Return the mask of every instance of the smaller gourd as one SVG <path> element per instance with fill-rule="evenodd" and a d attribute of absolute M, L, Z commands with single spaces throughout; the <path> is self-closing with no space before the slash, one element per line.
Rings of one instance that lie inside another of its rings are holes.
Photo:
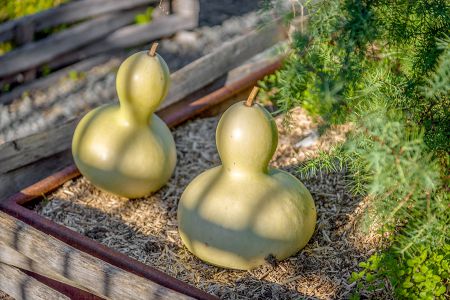
<path fill-rule="evenodd" d="M 127 58 L 119 68 L 116 79 L 116 87 L 119 99 L 120 105 L 114 104 L 104 105 L 93 110 L 83 117 L 77 126 L 72 140 L 72 152 L 75 163 L 82 174 L 93 184 L 103 190 L 122 196 L 130 198 L 138 198 L 149 194 L 159 189 L 168 181 L 172 174 L 176 163 L 176 153 L 175 144 L 170 131 L 164 122 L 153 113 L 160 104 L 167 94 L 170 81 L 169 70 L 163 58 L 156 53 L 157 43 L 154 43 L 149 51 L 141 51 Z"/>
<path fill-rule="evenodd" d="M 290 173 L 267 167 L 277 147 L 278 135 L 275 123 L 270 113 L 260 105 L 251 103 L 257 92 L 255 88 L 247 101 L 234 104 L 222 116 L 216 129 L 216 142 L 218 151 L 223 164 L 202 173 L 189 184 L 183 193 L 178 206 L 178 222 L 181 239 L 190 252 L 206 262 L 223 267 L 237 269 L 250 269 L 265 263 L 266 258 L 273 256 L 278 260 L 289 257 L 304 247 L 313 234 L 316 220 L 316 209 L 311 195 L 302 183 Z"/>

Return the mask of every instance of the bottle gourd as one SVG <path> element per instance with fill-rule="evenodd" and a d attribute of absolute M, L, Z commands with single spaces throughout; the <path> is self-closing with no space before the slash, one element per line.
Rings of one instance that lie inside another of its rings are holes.
<path fill-rule="evenodd" d="M 308 191 L 300 181 L 289 173 L 268 167 L 269 162 L 275 152 L 278 141 L 278 134 L 275 122 L 269 112 L 260 105 L 252 103 L 257 91 L 256 87 L 246 102 L 239 102 L 231 106 L 222 116 L 216 129 L 216 142 L 222 165 L 203 172 L 188 185 L 181 197 L 178 208 L 179 233 L 188 250 L 201 259 L 213 265 L 236 269 L 251 269 L 264 263 L 266 258 L 272 255 L 279 261 L 294 254 L 304 247 L 313 234 L 316 221 L 316 211 L 313 199 Z"/>
<path fill-rule="evenodd" d="M 121 64 L 116 77 L 116 87 L 119 99 L 120 105 L 114 104 L 106 105 L 96 108 L 83 117 L 75 131 L 72 144 L 72 151 L 75 163 L 82 174 L 93 184 L 103 190 L 122 196 L 130 198 L 138 198 L 149 194 L 159 189 L 168 181 L 172 174 L 176 163 L 176 153 L 175 144 L 170 131 L 164 122 L 153 113 L 160 104 L 167 94 L 170 81 L 169 71 L 166 63 L 156 52 L 157 43 L 154 43 L 149 51 L 139 52 L 129 57 Z"/>

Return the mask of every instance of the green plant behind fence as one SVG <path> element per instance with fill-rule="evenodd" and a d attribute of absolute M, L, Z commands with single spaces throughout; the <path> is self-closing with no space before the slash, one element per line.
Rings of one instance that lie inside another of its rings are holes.
<path fill-rule="evenodd" d="M 59 5 L 69 0 L 0 0 L 0 23 L 22 17 L 27 15 L 36 13 Z M 15 47 L 11 41 L 0 43 L 0 56 L 12 50 Z"/>
<path fill-rule="evenodd" d="M 18 1 L 4 0 L 0 0 L 0 22 L 3 22 L 21 17 L 27 15 L 36 13 L 40 11 L 48 9 L 59 5 L 69 0 L 22 0 Z"/>

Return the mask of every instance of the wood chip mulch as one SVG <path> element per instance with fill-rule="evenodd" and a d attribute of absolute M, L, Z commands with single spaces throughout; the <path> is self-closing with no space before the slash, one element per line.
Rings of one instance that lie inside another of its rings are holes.
<path fill-rule="evenodd" d="M 215 130 L 219 117 L 192 120 L 173 131 L 178 153 L 178 163 L 174 175 L 166 186 L 152 196 L 131 200 L 114 196 L 97 189 L 82 177 L 68 182 L 51 194 L 36 208 L 40 214 L 116 250 L 223 299 L 345 299 L 357 292 L 355 284 L 349 284 L 348 279 L 353 271 L 358 271 L 358 263 L 364 260 L 381 247 L 381 239 L 377 234 L 360 232 L 358 224 L 362 219 L 367 200 L 354 196 L 348 191 L 345 172 L 317 176 L 304 181 L 315 201 L 318 213 L 318 220 L 314 236 L 303 250 L 293 257 L 280 262 L 273 261 L 252 271 L 240 271 L 223 269 L 205 264 L 187 251 L 178 236 L 176 213 L 178 200 L 188 183 L 205 170 L 221 163 L 215 145 Z M 315 132 L 317 126 L 304 111 L 299 109 L 292 112 L 291 128 L 282 127 L 282 116 L 276 118 L 279 129 L 279 145 L 271 165 L 295 173 L 299 164 L 317 153 L 345 140 L 345 134 L 349 129 L 348 125 L 332 127 L 323 135 L 305 146 L 300 142 Z M 391 289 L 387 286 L 382 289 L 370 292 L 359 290 L 363 298 L 382 299 L 392 299 Z"/>

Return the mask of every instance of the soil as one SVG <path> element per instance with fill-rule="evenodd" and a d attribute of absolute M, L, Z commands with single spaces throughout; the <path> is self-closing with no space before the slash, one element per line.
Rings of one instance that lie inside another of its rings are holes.
<path fill-rule="evenodd" d="M 177 204 L 182 192 L 192 179 L 205 170 L 220 164 L 215 144 L 215 130 L 219 117 L 193 120 L 175 129 L 173 133 L 177 145 L 178 163 L 174 175 L 166 186 L 152 196 L 131 200 L 114 196 L 99 190 L 82 177 L 68 182 L 53 193 L 47 196 L 47 200 L 35 209 L 42 215 L 129 256 L 223 299 L 345 299 L 357 292 L 364 297 L 376 299 L 392 299 L 389 286 L 369 293 L 363 289 L 356 291 L 356 285 L 348 282 L 351 273 L 358 270 L 358 263 L 366 259 L 380 247 L 380 238 L 377 234 L 360 232 L 358 224 L 364 215 L 365 199 L 353 196 L 347 191 L 346 171 L 319 175 L 302 181 L 314 197 L 318 213 L 316 231 L 307 246 L 293 257 L 280 262 L 273 260 L 262 266 L 250 271 L 240 271 L 218 268 L 204 263 L 191 254 L 183 245 L 178 235 L 176 214 Z M 297 174 L 298 166 L 303 162 L 317 155 L 319 150 L 327 151 L 332 145 L 342 142 L 350 126 L 333 127 L 320 137 L 315 135 L 316 126 L 303 110 L 297 109 L 291 114 L 293 127 L 285 128 L 282 115 L 276 118 L 280 134 L 278 149 L 270 165 Z"/>

